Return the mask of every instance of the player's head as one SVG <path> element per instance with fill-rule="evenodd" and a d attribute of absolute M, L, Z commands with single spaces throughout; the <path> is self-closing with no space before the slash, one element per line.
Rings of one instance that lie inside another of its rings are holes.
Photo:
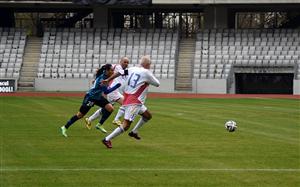
<path fill-rule="evenodd" d="M 125 69 L 128 67 L 129 62 L 129 58 L 127 57 L 122 57 L 120 60 L 120 64 L 124 70 Z"/>
<path fill-rule="evenodd" d="M 103 65 L 100 69 L 98 69 L 96 74 L 96 78 L 101 75 L 104 74 L 109 77 L 110 76 L 113 74 L 113 69 L 111 64 L 107 64 Z"/>
<path fill-rule="evenodd" d="M 140 60 L 140 64 L 143 68 L 148 69 L 150 69 L 151 61 L 150 56 L 146 55 L 147 56 L 142 56 Z"/>

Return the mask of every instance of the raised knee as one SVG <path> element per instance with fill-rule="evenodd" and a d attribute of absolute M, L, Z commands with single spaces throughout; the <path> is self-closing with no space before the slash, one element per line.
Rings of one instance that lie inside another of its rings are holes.
<path fill-rule="evenodd" d="M 111 105 L 109 105 L 105 107 L 106 110 L 111 113 L 114 111 L 114 107 Z"/>

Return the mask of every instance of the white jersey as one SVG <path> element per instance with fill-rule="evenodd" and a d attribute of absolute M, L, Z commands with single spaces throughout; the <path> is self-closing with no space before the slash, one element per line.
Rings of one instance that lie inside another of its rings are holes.
<path fill-rule="evenodd" d="M 123 105 L 144 104 L 146 99 L 146 96 L 148 92 L 148 88 L 150 84 L 151 85 L 158 87 L 160 84 L 159 80 L 155 77 L 154 76 L 151 71 L 142 67 L 132 67 L 128 69 L 128 77 L 124 85 L 124 98 Z"/>
<path fill-rule="evenodd" d="M 123 94 L 124 90 L 124 86 L 123 86 L 126 80 L 127 76 L 126 74 L 125 76 L 125 71 L 120 64 L 115 64 L 114 66 L 113 64 L 114 73 L 117 73 L 122 74 L 114 79 L 109 83 L 110 87 L 112 87 L 119 83 L 121 84 L 121 87 L 120 87 L 116 90 L 122 94 Z"/>

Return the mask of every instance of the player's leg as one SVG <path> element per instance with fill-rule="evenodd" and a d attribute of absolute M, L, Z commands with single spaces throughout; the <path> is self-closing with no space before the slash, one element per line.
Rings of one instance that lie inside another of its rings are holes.
<path fill-rule="evenodd" d="M 96 129 L 100 130 L 105 133 L 108 132 L 103 128 L 102 124 L 103 126 L 104 123 L 109 117 L 113 111 L 114 109 L 113 105 L 110 103 L 104 98 L 101 99 L 101 100 L 96 103 L 97 104 L 102 107 L 102 116 L 99 122 L 96 126 Z"/>
<path fill-rule="evenodd" d="M 112 123 L 119 126 L 123 123 L 120 121 L 120 118 L 124 115 L 125 111 L 124 107 L 122 106 L 124 98 L 124 96 L 120 94 L 120 98 L 115 102 L 117 102 L 121 105 L 120 106 L 116 115 Z"/>
<path fill-rule="evenodd" d="M 102 108 L 99 108 L 98 110 L 93 113 L 95 114 L 92 114 L 89 118 L 85 118 L 86 127 L 89 129 L 91 129 L 91 124 L 92 126 L 91 122 L 100 117 L 102 113 L 101 110 L 102 112 Z"/>
<path fill-rule="evenodd" d="M 70 118 L 70 120 L 66 123 L 67 124 L 61 127 L 61 132 L 63 136 L 67 137 L 67 136 L 66 132 L 68 128 L 72 125 L 78 120 L 80 119 L 90 110 L 91 106 L 82 105 L 80 108 L 79 112 L 75 115 Z"/>
<path fill-rule="evenodd" d="M 118 92 L 118 90 L 116 90 L 112 92 L 107 95 L 107 99 L 110 103 L 115 102 L 117 102 L 122 106 L 123 100 L 124 99 L 123 95 Z M 115 117 L 115 118 L 112 123 L 115 125 L 121 125 L 122 122 L 119 120 L 121 116 L 125 115 L 124 114 L 124 110 L 122 109 L 124 108 L 120 107 L 117 114 Z M 120 109 L 121 108 L 121 111 Z"/>
<path fill-rule="evenodd" d="M 102 141 L 104 145 L 108 148 L 110 148 L 112 147 L 111 142 L 110 140 L 118 136 L 124 132 L 124 131 L 128 130 L 132 122 L 135 118 L 139 111 L 141 106 L 139 105 L 132 105 L 128 106 L 125 106 L 125 111 L 124 120 L 121 126 L 117 127 L 112 133 L 105 137 Z"/>
<path fill-rule="evenodd" d="M 140 120 L 137 123 L 134 127 L 129 133 L 128 135 L 131 137 L 136 138 L 134 139 L 140 140 L 141 138 L 138 134 L 138 129 L 140 128 L 147 122 L 152 118 L 152 115 L 149 110 L 147 110 L 146 106 L 143 105 L 141 108 L 140 113 L 139 113 L 141 116 Z"/>
<path fill-rule="evenodd" d="M 128 126 L 129 127 L 132 122 L 128 120 L 124 120 L 122 124 L 123 125 L 121 125 L 115 129 L 114 129 L 112 133 L 105 137 L 102 141 L 103 144 L 108 148 L 112 148 L 111 139 L 112 139 L 118 136 L 127 130 L 129 128 L 123 128 Z"/>

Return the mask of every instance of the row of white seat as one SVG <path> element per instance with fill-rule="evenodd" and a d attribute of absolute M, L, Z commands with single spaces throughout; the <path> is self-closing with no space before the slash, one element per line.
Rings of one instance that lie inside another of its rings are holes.
<path fill-rule="evenodd" d="M 209 40 L 216 40 L 223 41 L 221 40 L 238 41 L 260 41 L 292 41 L 296 39 L 298 39 L 299 35 L 300 34 L 296 33 L 290 36 L 281 36 L 283 37 L 277 36 L 259 35 L 248 35 L 244 36 L 240 35 L 231 35 L 233 36 L 221 34 L 211 35 L 213 34 L 207 35 L 203 35 L 197 36 L 197 39 L 200 40 L 208 41 Z"/>
<path fill-rule="evenodd" d="M 39 67 L 38 69 L 38 73 L 91 73 L 95 72 L 97 68 L 93 67 L 77 67 L 63 68 L 65 67 L 55 68 L 56 67 L 49 68 Z M 154 67 L 152 69 L 152 71 L 156 73 L 167 73 L 174 74 L 175 72 L 175 68 L 169 68 L 167 67 L 165 68 L 164 69 L 162 65 L 161 67 Z"/>
<path fill-rule="evenodd" d="M 300 46 L 282 46 L 278 45 L 274 46 L 273 45 L 267 46 L 251 46 L 247 45 L 241 46 L 236 46 L 222 45 L 218 46 L 214 45 L 210 45 L 206 48 L 204 48 L 201 44 L 201 43 L 196 42 L 196 53 L 198 50 L 202 50 L 219 51 L 258 51 L 256 50 L 263 51 L 270 51 L 268 50 L 274 51 L 278 50 L 279 51 L 289 51 L 291 50 L 298 51 L 300 50 Z"/>
<path fill-rule="evenodd" d="M 288 37 L 293 36 L 297 36 L 300 34 L 300 30 L 298 29 L 227 29 L 223 30 L 217 29 L 219 30 L 213 29 L 206 29 L 196 35 L 198 36 L 196 37 L 209 36 L 207 35 L 216 36 L 224 36 L 222 37 L 230 36 L 241 37 L 239 36 L 245 37 L 249 36 L 264 37 L 283 37 L 287 36 Z"/>
<path fill-rule="evenodd" d="M 79 34 L 71 34 L 64 36 L 63 34 L 62 36 L 58 35 L 50 35 L 46 33 L 45 32 L 45 37 L 42 41 L 46 43 L 50 41 L 60 42 L 61 41 L 65 41 L 72 42 L 80 39 L 83 42 L 89 42 L 93 43 L 95 41 L 107 40 L 112 39 L 116 41 L 121 41 L 125 40 L 128 41 L 132 40 L 136 41 L 155 40 L 162 40 L 171 41 L 172 39 L 176 39 L 179 35 L 171 33 L 164 34 L 154 33 L 155 34 L 141 35 L 136 34 L 126 35 L 117 36 L 111 35 L 106 35 L 106 36 L 94 34 L 83 35 Z"/>
<path fill-rule="evenodd" d="M 8 68 L 19 67 L 19 69 L 22 65 L 22 61 L 18 61 L 20 62 L 2 62 L 0 65 L 1 68 Z"/>
<path fill-rule="evenodd" d="M 225 79 L 228 77 L 231 70 L 232 64 L 210 64 L 210 65 L 199 67 L 201 66 L 195 66 L 194 69 L 193 75 L 194 78 L 207 79 Z"/>
<path fill-rule="evenodd" d="M 283 60 L 213 60 L 209 61 L 210 60 L 201 62 L 205 64 L 195 63 L 194 66 L 202 66 L 202 65 L 206 66 L 206 64 L 216 63 L 219 64 L 227 64 L 238 65 L 255 66 L 293 66 L 299 61 Z"/>
<path fill-rule="evenodd" d="M 46 64 L 39 64 L 38 69 L 39 67 L 39 71 L 43 71 L 43 69 L 51 69 L 55 71 L 55 69 L 69 69 L 67 70 L 74 69 L 95 69 L 100 68 L 101 65 L 106 64 L 105 62 L 101 61 L 101 64 L 98 62 L 99 63 L 89 64 L 84 64 L 86 63 L 80 64 L 70 64 L 72 63 L 64 64 L 60 63 Z M 153 63 L 152 68 L 153 70 L 170 69 L 175 69 L 175 64 L 167 64 Z M 138 65 L 139 64 L 136 64 L 130 63 L 129 66 L 130 67 Z"/>
<path fill-rule="evenodd" d="M 6 28 L 0 28 L 0 77 L 3 78 L 8 77 L 19 78 L 20 74 L 20 70 L 23 62 L 24 48 L 25 48 L 26 40 L 27 37 L 24 29 Z"/>
<path fill-rule="evenodd" d="M 68 78 L 66 79 L 81 78 L 87 78 L 92 79 L 94 78 L 94 74 L 92 73 L 38 73 L 37 77 L 39 78 L 48 79 L 55 79 L 60 78 L 58 79 L 63 79 Z M 169 78 L 174 78 L 174 74 L 162 73 L 154 73 L 154 75 L 158 78 L 164 78 L 162 79 Z M 0 72 L 0 78 L 2 74 Z"/>
<path fill-rule="evenodd" d="M 296 41 L 280 42 L 266 42 L 242 41 L 229 42 L 215 41 L 216 42 L 203 41 L 202 44 L 202 46 L 206 48 L 211 45 L 215 45 L 220 46 L 224 45 L 227 46 L 299 46 L 300 42 L 300 41 Z"/>
<path fill-rule="evenodd" d="M 118 62 L 120 58 L 115 58 L 117 59 L 105 59 L 90 61 L 81 61 L 75 62 L 71 59 L 61 60 L 57 61 L 59 60 L 48 61 L 46 60 L 44 61 L 39 63 L 39 67 L 61 67 L 76 66 L 74 67 L 83 66 L 95 66 L 93 67 L 99 66 L 96 64 L 103 63 L 109 63 L 111 64 L 118 63 Z M 175 64 L 175 60 L 153 60 L 153 59 L 151 60 L 153 64 L 162 65 L 174 66 Z M 140 58 L 130 59 L 130 64 L 139 64 L 139 62 Z M 13 64 L 12 62 L 11 64 Z"/>
<path fill-rule="evenodd" d="M 228 59 L 237 60 L 243 60 L 243 59 L 247 60 L 249 59 L 254 60 L 258 59 L 259 60 L 300 60 L 300 56 L 298 55 L 281 55 L 283 54 L 278 55 L 274 54 L 272 55 L 268 55 L 268 53 L 267 53 L 263 55 L 254 55 L 256 54 L 251 55 L 247 54 L 248 55 L 239 54 L 229 55 L 231 54 L 224 55 L 220 54 L 216 55 L 211 55 L 213 54 L 208 55 L 204 54 L 200 55 L 195 55 L 195 59 L 200 59 L 204 60 L 208 59 L 212 60 L 219 59 L 230 60 Z"/>
<path fill-rule="evenodd" d="M 0 71 L 0 78 L 19 78 L 20 74 L 20 67 L 14 67 L 2 68 L 1 66 Z"/>

